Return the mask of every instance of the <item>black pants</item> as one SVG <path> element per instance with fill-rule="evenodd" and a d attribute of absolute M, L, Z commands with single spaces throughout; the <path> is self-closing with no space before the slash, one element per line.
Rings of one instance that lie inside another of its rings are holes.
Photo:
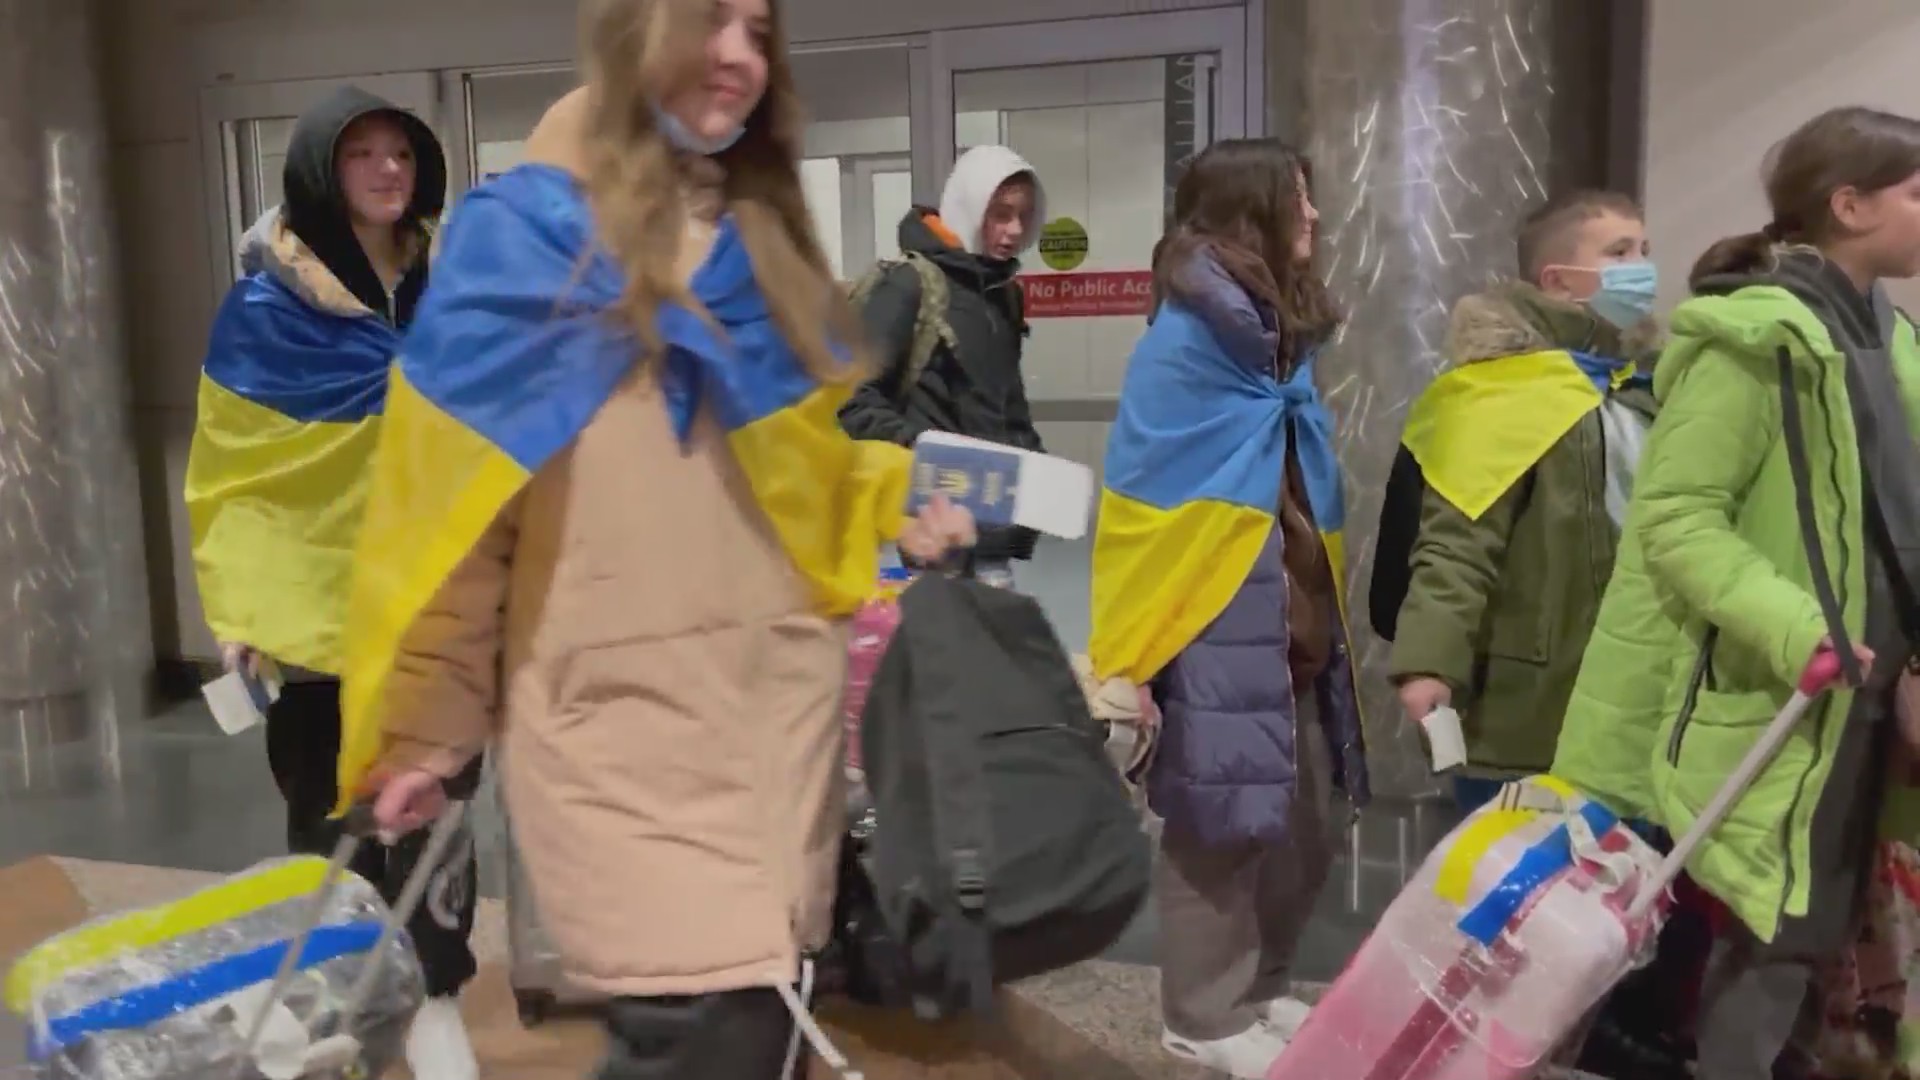
<path fill-rule="evenodd" d="M 749 989 L 709 995 L 616 999 L 607 1006 L 608 1054 L 597 1080 L 781 1080 L 792 1044 L 795 1023 L 780 995 L 772 989 Z"/>
<path fill-rule="evenodd" d="M 338 825 L 329 819 L 337 800 L 337 764 L 341 739 L 340 683 L 329 681 L 287 683 L 279 700 L 267 711 L 268 763 L 287 806 L 287 843 L 292 853 L 330 856 L 340 836 Z M 475 975 L 477 965 L 469 946 L 477 897 L 477 863 L 471 831 L 464 826 L 406 928 L 422 964 L 428 996 L 452 996 Z M 370 841 L 361 845 L 349 869 L 375 885 L 389 903 L 394 903 L 423 852 L 428 833 L 420 830 L 389 848 Z M 470 800 L 480 777 L 479 759 L 448 788 L 450 797 Z"/>

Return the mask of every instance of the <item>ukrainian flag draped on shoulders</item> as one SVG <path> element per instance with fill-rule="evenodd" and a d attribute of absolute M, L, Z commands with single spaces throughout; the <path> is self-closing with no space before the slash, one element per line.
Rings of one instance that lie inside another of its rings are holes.
<path fill-rule="evenodd" d="M 1092 567 L 1092 622 L 1089 656 L 1097 676 L 1146 683 L 1215 621 L 1246 580 L 1277 522 L 1291 438 L 1314 520 L 1325 539 L 1336 583 L 1340 582 L 1344 498 L 1332 440 L 1333 424 L 1315 388 L 1312 355 L 1295 364 L 1284 382 L 1271 373 L 1271 342 L 1234 356 L 1198 310 L 1177 300 L 1164 302 L 1130 358 L 1116 420 L 1109 436 Z"/>
<path fill-rule="evenodd" d="M 1471 520 L 1477 520 L 1584 417 L 1602 406 L 1614 391 L 1649 381 L 1631 362 L 1567 349 L 1545 349 L 1465 362 L 1439 375 L 1410 407 L 1402 443 L 1418 463 L 1426 484 Z"/>
<path fill-rule="evenodd" d="M 626 286 L 624 271 L 596 242 L 590 206 L 576 177 L 556 167 L 529 163 L 473 190 L 444 229 L 434 277 L 395 368 L 353 589 L 339 789 L 349 798 L 379 754 L 385 681 L 423 610 L 511 500 L 576 439 L 625 380 L 637 373 L 660 380 L 661 400 L 683 441 L 702 409 L 719 422 L 752 492 L 824 615 L 848 615 L 873 592 L 880 549 L 903 525 L 912 455 L 896 445 L 853 441 L 838 427 L 837 412 L 853 385 L 819 381 L 806 371 L 772 317 L 732 218 L 724 218 L 690 289 L 705 314 L 668 302 L 656 316 L 663 354 L 643 359 L 643 347 L 614 309 Z"/>
<path fill-rule="evenodd" d="M 398 334 L 389 323 L 356 300 L 274 215 L 251 230 L 242 254 L 247 275 L 233 287 L 217 312 L 197 396 L 197 417 L 185 482 L 197 582 L 208 625 L 219 641 L 243 643 L 286 663 L 328 674 L 342 671 L 341 639 L 357 533 Z"/>

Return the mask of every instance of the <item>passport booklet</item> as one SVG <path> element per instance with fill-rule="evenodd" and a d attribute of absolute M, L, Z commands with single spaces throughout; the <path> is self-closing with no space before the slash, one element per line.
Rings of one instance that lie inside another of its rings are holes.
<path fill-rule="evenodd" d="M 1093 472 L 1085 465 L 1063 458 L 942 432 L 927 432 L 914 445 L 913 483 L 907 512 L 914 514 L 938 493 L 970 511 L 980 526 L 1021 526 L 1064 539 L 1082 539 L 1087 533 L 1094 500 Z"/>

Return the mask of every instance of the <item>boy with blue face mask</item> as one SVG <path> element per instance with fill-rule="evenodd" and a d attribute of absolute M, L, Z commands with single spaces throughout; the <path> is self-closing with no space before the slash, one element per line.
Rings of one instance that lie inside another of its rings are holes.
<path fill-rule="evenodd" d="M 1409 722 L 1422 725 L 1442 706 L 1460 714 L 1468 762 L 1455 776 L 1455 795 L 1467 811 L 1490 799 L 1502 781 L 1549 770 L 1566 706 L 1612 566 L 1633 473 L 1655 406 L 1647 381 L 1658 335 L 1652 317 L 1656 278 L 1641 211 L 1626 195 L 1582 191 L 1553 201 L 1527 217 L 1518 236 L 1521 275 L 1456 305 L 1445 347 L 1446 367 L 1412 408 L 1382 515 L 1371 611 L 1376 630 L 1393 642 L 1391 669 Z"/>

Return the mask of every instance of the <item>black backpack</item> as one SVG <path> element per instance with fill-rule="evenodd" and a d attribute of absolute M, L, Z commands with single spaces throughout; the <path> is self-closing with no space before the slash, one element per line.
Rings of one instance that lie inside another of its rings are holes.
<path fill-rule="evenodd" d="M 893 946 L 883 960 L 899 969 L 869 983 L 896 988 L 927 1019 L 991 1007 L 994 986 L 1094 958 L 1113 944 L 1129 925 L 1149 890 L 1150 845 L 1138 813 L 1104 748 L 1104 731 L 1092 718 L 1067 656 L 1036 601 L 1021 594 L 939 574 L 924 574 L 901 595 L 901 623 L 874 677 L 862 722 L 863 756 L 873 813 L 859 862 Z"/>
<path fill-rule="evenodd" d="M 1395 640 L 1398 616 L 1410 587 L 1412 552 L 1419 536 L 1423 499 L 1427 486 L 1423 471 L 1413 453 L 1403 445 L 1398 448 L 1385 489 L 1376 534 L 1374 561 L 1369 584 L 1368 609 L 1370 624 L 1376 635 L 1388 643 Z M 1533 472 L 1529 471 L 1523 479 L 1522 505 L 1532 497 Z"/>
<path fill-rule="evenodd" d="M 1399 612 L 1410 586 L 1412 550 L 1419 534 L 1422 499 L 1427 485 L 1417 458 L 1402 444 L 1397 450 L 1384 493 L 1376 535 L 1375 551 L 1368 596 L 1369 620 L 1376 635 L 1389 643 L 1394 640 Z"/>

